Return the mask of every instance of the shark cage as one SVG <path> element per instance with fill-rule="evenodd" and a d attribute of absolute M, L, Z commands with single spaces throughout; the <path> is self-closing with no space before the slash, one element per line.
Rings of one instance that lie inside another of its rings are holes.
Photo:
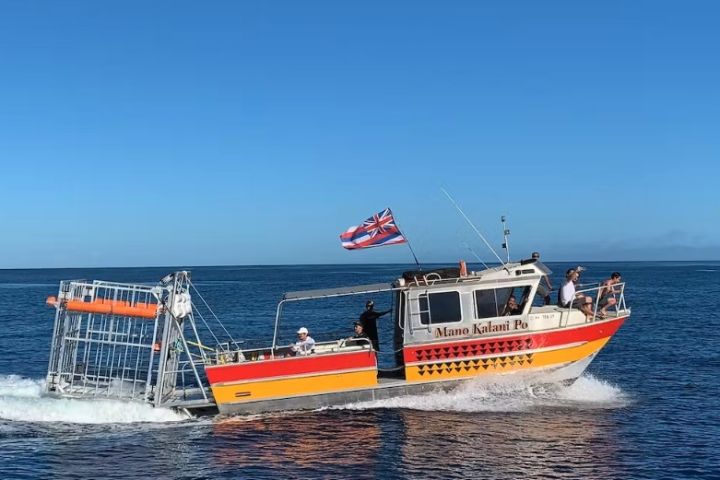
<path fill-rule="evenodd" d="M 192 302 L 191 291 L 197 292 L 191 281 L 189 272 L 181 271 L 167 275 L 156 285 L 128 284 L 99 281 L 61 281 L 58 296 L 48 298 L 47 303 L 55 307 L 56 311 L 46 386 L 47 394 L 65 397 L 114 399 L 143 402 L 154 406 L 193 409 L 211 408 L 215 405 L 207 383 L 203 366 L 230 347 L 230 343 L 221 344 L 210 328 L 200 308 Z M 210 349 L 201 339 L 200 331 L 210 334 L 218 346 Z M 203 310 L 219 321 L 201 295 Z M 202 323 L 196 323 L 196 316 Z"/>

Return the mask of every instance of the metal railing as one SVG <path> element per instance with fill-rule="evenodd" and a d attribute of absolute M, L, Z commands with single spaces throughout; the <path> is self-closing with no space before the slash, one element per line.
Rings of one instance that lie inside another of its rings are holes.
<path fill-rule="evenodd" d="M 219 349 L 215 352 L 206 356 L 206 364 L 211 365 L 221 365 L 231 363 L 249 362 L 289 358 L 301 358 L 305 356 L 320 356 L 329 354 L 344 353 L 357 350 L 355 347 L 361 347 L 373 351 L 372 343 L 369 338 L 355 338 L 349 337 L 337 340 L 320 342 L 316 342 L 314 348 L 306 355 L 298 355 L 292 350 L 290 345 L 280 347 L 276 346 L 274 349 L 270 346 L 262 348 L 230 350 Z"/>
<path fill-rule="evenodd" d="M 601 284 L 597 286 L 576 290 L 576 295 L 581 294 L 587 297 L 594 298 L 593 302 L 592 317 L 588 321 L 594 322 L 605 318 L 597 314 L 604 308 L 600 306 L 601 300 L 606 297 L 615 298 L 615 304 L 609 307 L 607 311 L 612 311 L 617 318 L 624 313 L 630 311 L 627 307 L 624 294 L 625 286 L 625 282 L 620 282 L 610 286 L 605 286 Z M 578 310 L 573 306 L 571 301 L 569 307 L 562 307 L 565 312 L 569 313 L 573 310 Z"/>

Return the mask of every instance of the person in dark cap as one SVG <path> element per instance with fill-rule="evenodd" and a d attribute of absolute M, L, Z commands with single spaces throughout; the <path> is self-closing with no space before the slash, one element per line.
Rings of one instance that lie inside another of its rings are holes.
<path fill-rule="evenodd" d="M 346 340 L 346 345 L 359 345 L 361 346 L 369 344 L 370 340 L 368 336 L 364 331 L 362 323 L 358 321 L 353 323 L 354 330 L 354 334 Z"/>
<path fill-rule="evenodd" d="M 553 289 L 549 276 L 545 275 L 541 279 L 541 283 L 538 284 L 537 293 L 538 296 L 542 297 L 545 305 L 550 305 L 552 302 L 551 298 L 550 293 Z M 540 260 L 540 252 L 533 252 L 531 256 L 533 260 L 538 261 Z M 542 282 L 544 280 L 545 284 L 544 286 Z"/>
<path fill-rule="evenodd" d="M 381 312 L 374 311 L 374 303 L 371 299 L 366 302 L 366 310 L 360 315 L 359 322 L 362 326 L 364 332 L 371 341 L 375 351 L 380 351 L 377 327 L 377 319 L 384 315 L 391 312 L 392 309 Z"/>

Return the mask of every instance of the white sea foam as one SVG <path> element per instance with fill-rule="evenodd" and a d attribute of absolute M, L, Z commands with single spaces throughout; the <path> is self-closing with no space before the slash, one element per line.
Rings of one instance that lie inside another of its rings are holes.
<path fill-rule="evenodd" d="M 168 409 L 154 408 L 148 405 L 114 400 L 95 400 L 61 399 L 43 396 L 43 381 L 24 378 L 14 375 L 0 375 L 0 419 L 31 422 L 55 422 L 93 424 L 112 423 L 159 422 L 175 422 L 187 420 L 187 416 Z"/>
<path fill-rule="evenodd" d="M 562 388 L 556 391 L 557 398 L 571 402 L 590 404 L 606 404 L 614 406 L 626 405 L 630 400 L 627 394 L 618 387 L 600 379 L 598 379 L 589 374 L 585 374 L 570 386 Z"/>
<path fill-rule="evenodd" d="M 0 423 L 0 434 L 7 434 L 12 433 L 18 430 L 17 428 L 8 424 L 4 424 Z"/>
<path fill-rule="evenodd" d="M 33 380 L 14 375 L 7 375 L 9 376 L 0 375 L 0 398 L 9 397 L 40 397 L 43 386 L 43 382 L 39 380 Z"/>
<path fill-rule="evenodd" d="M 516 376 L 502 377 L 491 382 L 484 379 L 479 379 L 465 383 L 449 393 L 440 392 L 424 395 L 413 395 L 381 400 L 355 403 L 341 407 L 347 409 L 402 408 L 429 411 L 485 412 L 512 412 L 529 411 L 537 408 L 560 407 L 589 408 L 615 408 L 623 406 L 629 402 L 629 397 L 619 388 L 586 373 L 570 386 L 549 386 L 543 387 L 533 386 Z"/>

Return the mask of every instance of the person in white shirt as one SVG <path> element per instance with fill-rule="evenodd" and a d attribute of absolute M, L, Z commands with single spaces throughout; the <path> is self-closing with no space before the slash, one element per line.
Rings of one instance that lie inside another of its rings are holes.
<path fill-rule="evenodd" d="M 309 336 L 309 330 L 305 327 L 301 327 L 297 332 L 298 340 L 295 344 L 291 346 L 291 350 L 298 356 L 305 356 L 311 354 L 313 349 L 315 345 L 315 342 L 313 338 Z"/>
<path fill-rule="evenodd" d="M 580 309 L 586 316 L 591 318 L 593 316 L 592 301 L 592 297 L 586 296 L 580 293 L 576 293 L 575 284 L 580 276 L 579 269 L 569 269 L 566 273 L 566 280 L 559 292 L 559 303 L 561 307 L 567 308 L 571 307 Z"/>

